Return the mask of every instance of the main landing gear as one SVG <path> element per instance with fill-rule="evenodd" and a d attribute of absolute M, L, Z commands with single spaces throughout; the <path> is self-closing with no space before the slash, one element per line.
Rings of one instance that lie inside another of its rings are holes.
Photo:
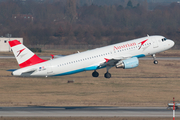
<path fill-rule="evenodd" d="M 99 73 L 95 70 L 92 74 L 93 77 L 98 77 L 99 75 Z"/>
<path fill-rule="evenodd" d="M 105 78 L 111 78 L 111 74 L 107 71 L 104 75 Z M 92 74 L 93 77 L 98 77 L 99 75 L 99 73 L 95 70 Z"/>
<path fill-rule="evenodd" d="M 107 72 L 104 74 L 104 77 L 107 78 L 111 78 L 111 75 L 108 71 L 110 68 L 114 66 L 106 66 Z M 92 74 L 93 77 L 98 77 L 99 75 L 99 73 L 95 70 Z"/>
<path fill-rule="evenodd" d="M 157 62 L 155 54 L 152 54 L 152 56 L 154 60 L 154 64 L 158 64 L 158 60 Z"/>
<path fill-rule="evenodd" d="M 111 74 L 108 72 L 107 71 L 104 75 L 105 78 L 111 78 Z"/>

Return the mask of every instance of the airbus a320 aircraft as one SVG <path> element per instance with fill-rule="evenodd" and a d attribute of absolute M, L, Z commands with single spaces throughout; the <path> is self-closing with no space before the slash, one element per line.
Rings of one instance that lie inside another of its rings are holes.
<path fill-rule="evenodd" d="M 9 44 L 12 49 L 16 59 L 20 67 L 21 68 L 13 71 L 12 70 L 12 75 L 17 76 L 43 76 L 47 77 L 52 76 L 57 76 L 68 75 L 84 71 L 88 71 L 93 70 L 92 76 L 94 77 L 98 77 L 100 75 L 97 71 L 98 69 L 105 68 L 107 69 L 107 71 L 104 75 L 105 78 L 110 78 L 111 74 L 109 73 L 109 69 L 113 67 L 120 68 L 129 69 L 137 67 L 139 65 L 139 61 L 138 58 L 148 56 L 146 55 L 151 55 L 154 59 L 154 64 L 157 64 L 158 62 L 155 57 L 155 53 L 158 53 L 169 49 L 174 46 L 175 43 L 171 40 L 164 38 L 166 37 L 155 35 L 157 36 L 149 36 L 148 34 L 148 36 L 128 41 L 107 46 L 90 50 L 83 52 L 79 52 L 75 54 L 69 55 L 62 57 L 52 59 L 47 61 L 40 58 L 17 40 L 9 41 Z"/>

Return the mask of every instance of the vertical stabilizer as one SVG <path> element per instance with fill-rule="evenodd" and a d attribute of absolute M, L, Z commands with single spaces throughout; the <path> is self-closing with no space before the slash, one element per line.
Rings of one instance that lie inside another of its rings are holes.
<path fill-rule="evenodd" d="M 9 44 L 12 49 L 12 50 L 17 61 L 20 67 L 21 68 L 33 65 L 47 61 L 40 58 L 26 47 L 17 40 L 12 40 L 14 41 L 9 41 Z"/>

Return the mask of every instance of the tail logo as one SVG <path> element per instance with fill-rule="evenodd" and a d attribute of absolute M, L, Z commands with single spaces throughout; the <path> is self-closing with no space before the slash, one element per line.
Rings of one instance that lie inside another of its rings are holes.
<path fill-rule="evenodd" d="M 25 48 L 16 52 L 18 52 L 17 58 L 25 49 Z"/>
<path fill-rule="evenodd" d="M 141 44 L 138 50 L 141 49 L 141 48 L 148 39 L 147 39 L 143 41 L 138 44 Z"/>

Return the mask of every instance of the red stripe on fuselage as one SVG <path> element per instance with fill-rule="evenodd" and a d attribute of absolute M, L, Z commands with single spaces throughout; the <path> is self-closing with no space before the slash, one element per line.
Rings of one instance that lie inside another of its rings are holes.
<path fill-rule="evenodd" d="M 9 41 L 10 48 L 11 47 L 13 47 L 17 45 L 22 44 L 17 40 L 12 40 L 14 41 Z"/>
<path fill-rule="evenodd" d="M 19 63 L 20 68 L 22 68 L 33 65 L 47 61 L 48 60 L 44 60 L 38 57 L 38 56 L 34 54 L 31 58 L 24 62 L 20 64 Z"/>

